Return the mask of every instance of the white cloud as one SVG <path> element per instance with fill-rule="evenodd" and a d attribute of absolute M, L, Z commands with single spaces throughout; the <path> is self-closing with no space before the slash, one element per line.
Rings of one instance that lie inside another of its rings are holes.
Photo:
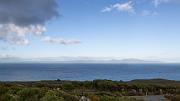
<path fill-rule="evenodd" d="M 123 12 L 135 13 L 132 1 L 128 1 L 130 2 L 122 3 L 117 3 L 113 5 L 108 6 L 110 7 L 106 7 L 101 11 L 104 12 L 109 12 L 113 10 L 115 10 Z"/>
<path fill-rule="evenodd" d="M 46 31 L 45 27 L 44 27 L 40 25 L 35 25 L 25 26 L 21 27 L 23 26 L 18 26 L 14 24 L 1 24 L 0 27 L 0 40 L 1 40 L 10 44 L 15 45 L 29 45 L 30 43 L 28 38 L 26 37 L 31 34 L 31 35 L 36 36 L 40 36 L 41 39 L 42 37 L 42 41 L 45 42 L 55 44 L 62 44 L 66 45 L 71 44 L 78 44 L 81 42 L 77 40 L 67 40 L 60 38 L 53 38 L 49 36 L 45 36 L 42 34 Z"/>
<path fill-rule="evenodd" d="M 27 39 L 27 35 L 29 34 L 38 35 L 42 35 L 42 34 L 45 30 L 45 28 L 44 27 L 40 25 L 36 25 L 24 26 L 24 27 L 13 24 L 1 24 L 0 27 L 0 40 L 1 40 L 10 44 L 24 45 L 28 45 L 29 44 L 29 40 Z"/>
<path fill-rule="evenodd" d="M 113 8 L 111 7 L 106 7 L 101 11 L 104 12 L 108 12 L 112 11 Z"/>
<path fill-rule="evenodd" d="M 6 58 L 4 59 L 8 58 L 12 57 L 12 56 L 5 54 L 0 54 L 0 59 L 4 58 L 2 59 Z"/>
<path fill-rule="evenodd" d="M 78 40 L 67 40 L 60 38 L 54 38 L 47 36 L 46 36 L 42 38 L 42 41 L 49 43 L 58 44 L 62 44 L 66 45 L 71 44 L 77 44 L 82 43 Z"/>
<path fill-rule="evenodd" d="M 16 49 L 13 47 L 4 46 L 0 46 L 0 51 L 3 50 L 4 51 L 8 51 Z"/>
<path fill-rule="evenodd" d="M 155 11 L 143 10 L 142 12 L 142 16 L 152 16 L 157 15 L 159 14 Z"/>
<path fill-rule="evenodd" d="M 154 6 L 157 7 L 162 3 L 167 3 L 171 1 L 172 0 L 153 0 Z"/>

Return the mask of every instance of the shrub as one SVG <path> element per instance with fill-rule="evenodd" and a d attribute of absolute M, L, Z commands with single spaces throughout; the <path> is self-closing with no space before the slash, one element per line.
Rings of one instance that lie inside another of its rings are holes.
<path fill-rule="evenodd" d="M 5 94 L 0 96 L 0 101 L 19 101 L 19 97 L 15 95 Z"/>
<path fill-rule="evenodd" d="M 7 93 L 9 89 L 5 88 L 6 87 L 1 87 L 0 90 L 0 95 L 2 95 L 6 93 L 6 91 Z"/>
<path fill-rule="evenodd" d="M 17 93 L 20 97 L 20 101 L 38 101 L 39 97 L 43 95 L 40 95 L 40 90 L 35 88 L 26 88 L 21 90 Z"/>
<path fill-rule="evenodd" d="M 67 83 L 63 83 L 62 86 L 63 89 L 66 90 L 73 90 L 74 89 L 74 85 L 73 87 L 72 83 L 68 82 Z"/>
<path fill-rule="evenodd" d="M 53 96 L 47 96 L 49 95 L 45 96 L 44 97 L 39 100 L 41 101 L 63 101 L 65 100 L 61 97 Z"/>

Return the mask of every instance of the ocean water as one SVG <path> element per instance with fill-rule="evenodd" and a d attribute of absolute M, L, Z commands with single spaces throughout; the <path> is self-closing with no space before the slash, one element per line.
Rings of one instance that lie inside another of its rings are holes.
<path fill-rule="evenodd" d="M 122 80 L 126 81 L 136 79 L 147 79 L 158 78 L 174 80 L 180 80 L 180 64 L 84 64 L 76 63 L 72 64 L 58 63 L 47 64 L 39 63 L 16 63 L 12 64 L 0 64 L 0 81 L 21 81 L 50 80 L 54 80 L 58 79 L 65 80 L 88 80 L 101 79 Z"/>

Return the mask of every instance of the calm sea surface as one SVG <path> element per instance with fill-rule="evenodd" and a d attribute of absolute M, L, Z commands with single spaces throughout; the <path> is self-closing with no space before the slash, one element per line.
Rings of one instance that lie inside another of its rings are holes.
<path fill-rule="evenodd" d="M 160 78 L 174 80 L 180 80 L 180 64 L 56 64 L 43 64 L 35 63 L 37 64 L 29 63 L 19 64 L 15 63 L 17 64 L 0 64 L 0 81 L 10 81 L 23 80 L 27 81 L 34 80 L 54 80 L 58 79 L 65 80 L 88 80 L 101 79 L 122 80 L 126 80 L 124 81 L 135 79 L 143 79 Z"/>

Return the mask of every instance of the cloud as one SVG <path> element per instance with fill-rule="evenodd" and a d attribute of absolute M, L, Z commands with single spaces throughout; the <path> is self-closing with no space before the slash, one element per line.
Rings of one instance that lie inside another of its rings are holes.
<path fill-rule="evenodd" d="M 0 40 L 6 42 L 8 42 L 10 44 L 27 45 L 29 44 L 29 40 L 26 37 L 27 34 L 40 35 L 45 31 L 45 28 L 41 25 L 32 25 L 26 26 L 22 27 L 24 26 L 19 26 L 15 24 L 3 24 L 5 25 L 1 25 L 0 28 Z"/>
<path fill-rule="evenodd" d="M 14 47 L 2 46 L 0 46 L 0 52 L 1 50 L 4 51 L 10 51 L 16 49 Z"/>
<path fill-rule="evenodd" d="M 5 43 L 11 44 L 22 45 L 26 45 L 30 44 L 30 41 L 28 39 L 28 35 L 30 34 L 34 36 L 39 36 L 43 37 L 43 33 L 46 31 L 45 24 L 52 19 L 58 17 L 57 4 L 55 0 L 0 0 L 0 41 L 7 42 Z M 64 40 L 59 38 L 56 39 L 48 37 L 44 37 L 45 41 L 51 43 L 68 44 L 79 43 L 79 41 Z"/>
<path fill-rule="evenodd" d="M 154 6 L 157 7 L 162 3 L 167 3 L 173 0 L 153 0 Z"/>
<path fill-rule="evenodd" d="M 117 3 L 113 5 L 108 6 L 110 7 L 106 7 L 101 11 L 104 12 L 109 12 L 113 10 L 115 10 L 123 12 L 135 13 L 133 5 L 133 2 L 131 1 L 124 3 Z"/>
<path fill-rule="evenodd" d="M 60 38 L 54 38 L 47 36 L 46 36 L 42 38 L 42 41 L 49 43 L 58 44 L 62 44 L 66 45 L 73 44 L 77 44 L 82 43 L 78 40 L 67 40 Z"/>
<path fill-rule="evenodd" d="M 142 12 L 142 16 L 154 16 L 159 14 L 155 11 L 143 10 Z"/>
<path fill-rule="evenodd" d="M 108 12 L 112 11 L 113 7 L 111 5 L 110 7 L 106 7 L 100 12 Z"/>
<path fill-rule="evenodd" d="M 3 24 L 14 24 L 18 26 L 22 26 L 37 25 L 44 25 L 46 22 L 54 17 L 58 16 L 57 8 L 57 4 L 56 4 L 55 0 L 0 0 L 0 23 Z"/>

